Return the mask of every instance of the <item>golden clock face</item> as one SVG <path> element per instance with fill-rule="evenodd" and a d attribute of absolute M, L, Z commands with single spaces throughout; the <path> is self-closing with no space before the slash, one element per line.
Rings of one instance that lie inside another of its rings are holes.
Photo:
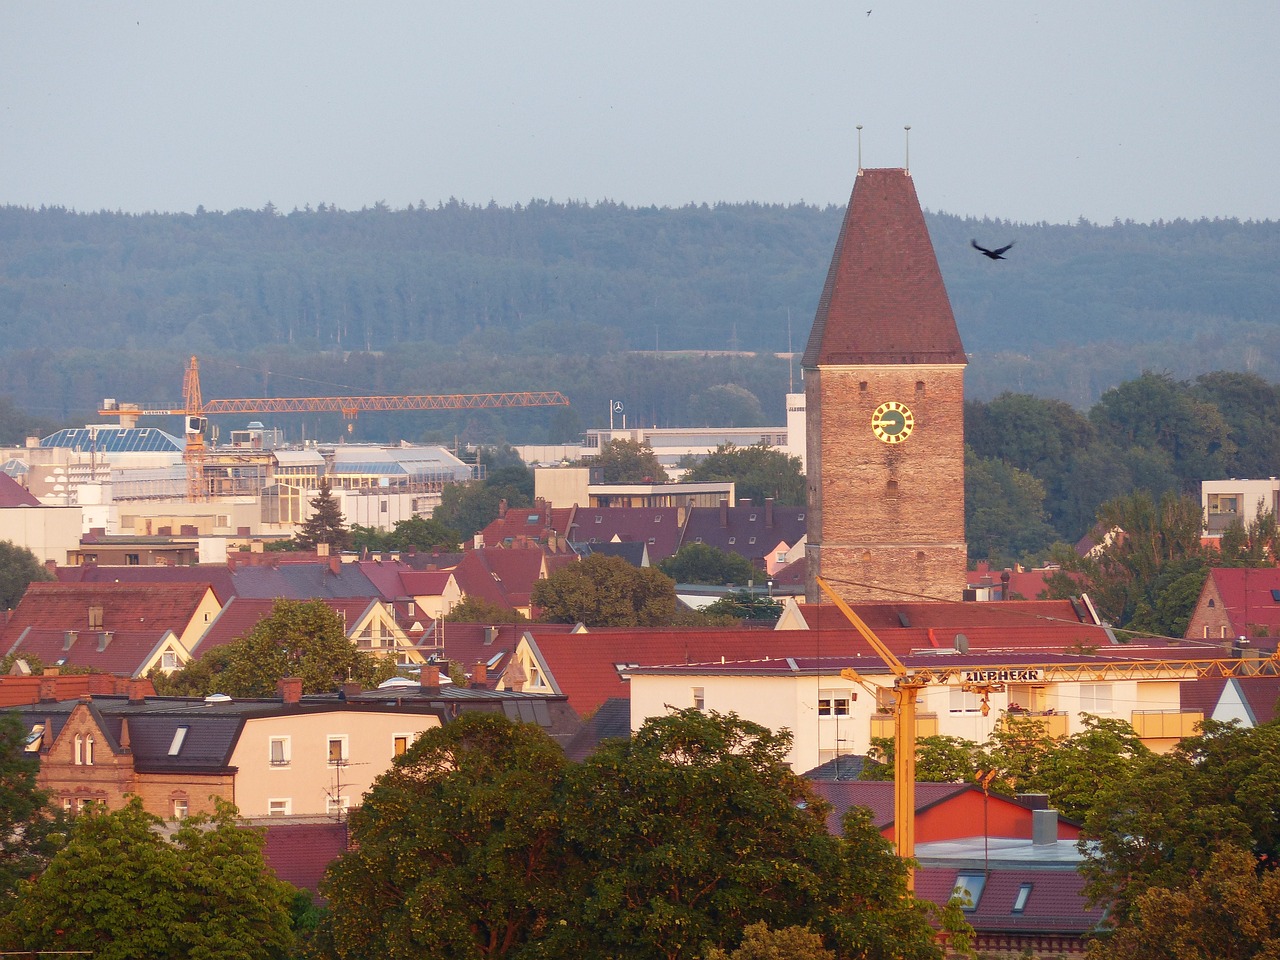
<path fill-rule="evenodd" d="M 905 441 L 910 435 L 914 427 L 914 417 L 911 411 L 906 405 L 896 401 L 888 401 L 877 407 L 871 418 L 871 425 L 874 435 L 883 442 L 893 444 Z"/>

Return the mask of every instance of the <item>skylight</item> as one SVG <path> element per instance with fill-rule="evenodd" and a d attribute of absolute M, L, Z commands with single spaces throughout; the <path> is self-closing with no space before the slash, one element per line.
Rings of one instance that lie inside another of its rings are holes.
<path fill-rule="evenodd" d="M 168 756 L 178 756 L 189 728 L 186 726 L 180 726 L 175 729 L 173 738 L 168 751 Z"/>
<path fill-rule="evenodd" d="M 962 873 L 957 876 L 950 899 L 959 905 L 964 912 L 971 912 L 976 910 L 985 885 L 986 879 L 985 874 L 970 874 Z"/>

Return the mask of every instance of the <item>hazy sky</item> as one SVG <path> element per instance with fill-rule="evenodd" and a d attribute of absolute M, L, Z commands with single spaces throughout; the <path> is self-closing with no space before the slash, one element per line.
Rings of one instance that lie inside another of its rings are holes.
<path fill-rule="evenodd" d="M 923 205 L 932 210 L 1029 222 L 1224 216 L 1280 220 L 1280 5 L 1273 0 L 1065 0 L 859 0 L 855 3 L 680 0 L 557 2 L 323 2 L 0 2 L 0 204 L 150 211 L 337 205 L 346 209 L 448 200 L 507 205 L 535 198 L 667 205 L 722 201 L 844 203 L 857 167 L 857 123 L 865 166 L 903 166 L 910 124 L 909 161 Z"/>

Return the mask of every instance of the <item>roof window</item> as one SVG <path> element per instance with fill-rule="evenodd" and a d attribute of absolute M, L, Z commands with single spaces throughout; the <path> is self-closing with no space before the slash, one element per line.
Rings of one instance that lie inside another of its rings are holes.
<path fill-rule="evenodd" d="M 1020 886 L 1015 898 L 1011 913 L 1018 914 L 1023 912 L 1029 899 L 1029 895 L 1033 887 L 1032 882 L 1024 882 Z"/>
<path fill-rule="evenodd" d="M 189 728 L 186 726 L 178 726 L 175 730 L 168 752 L 168 756 L 177 756 L 181 749 Z"/>
<path fill-rule="evenodd" d="M 957 875 L 951 896 L 951 901 L 957 903 L 964 912 L 971 912 L 976 910 L 987 879 L 983 873 L 961 873 Z"/>

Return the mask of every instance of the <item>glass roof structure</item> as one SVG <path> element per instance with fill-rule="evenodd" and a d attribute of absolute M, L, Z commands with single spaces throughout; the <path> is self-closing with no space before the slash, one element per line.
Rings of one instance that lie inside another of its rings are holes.
<path fill-rule="evenodd" d="M 87 453 L 110 454 L 132 452 L 166 452 L 181 453 L 185 447 L 184 441 L 164 431 L 154 428 L 126 428 L 108 425 L 89 428 L 63 429 L 41 439 L 39 446 L 49 448 L 67 448 Z"/>

